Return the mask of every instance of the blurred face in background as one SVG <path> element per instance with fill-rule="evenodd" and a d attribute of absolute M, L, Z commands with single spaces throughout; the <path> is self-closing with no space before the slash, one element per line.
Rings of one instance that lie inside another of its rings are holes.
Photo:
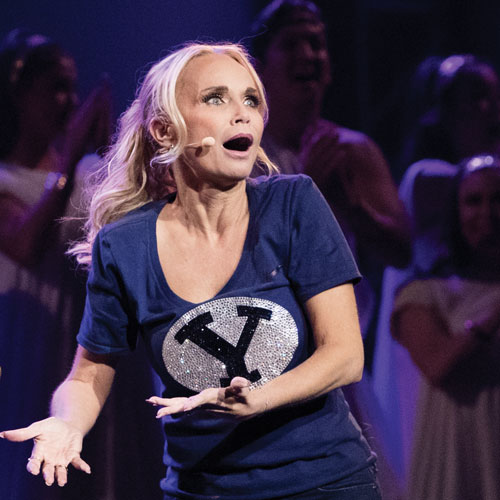
<path fill-rule="evenodd" d="M 279 101 L 283 106 L 291 106 L 298 112 L 319 112 L 325 90 L 330 82 L 330 64 L 324 25 L 312 14 L 307 11 L 297 11 L 292 17 L 289 24 L 287 24 L 274 34 L 267 49 L 264 60 L 261 66 L 261 74 L 271 105 Z M 276 110 L 271 108 L 271 116 Z"/>
<path fill-rule="evenodd" d="M 34 76 L 28 84 L 19 90 L 17 101 L 20 130 L 28 129 L 42 133 L 50 138 L 54 138 L 63 131 L 77 103 L 76 87 L 77 73 L 75 63 L 69 56 L 60 57 L 58 61 L 46 70 Z"/>
<path fill-rule="evenodd" d="M 469 174 L 462 182 L 459 188 L 459 219 L 462 235 L 472 251 L 478 256 L 487 259 L 500 259 L 500 168 L 496 168 L 483 168 Z"/>
<path fill-rule="evenodd" d="M 448 119 L 451 127 L 459 127 L 460 140 L 475 137 L 477 143 L 472 151 L 467 151 L 469 155 L 489 152 L 493 152 L 495 141 L 500 141 L 500 83 L 497 75 L 491 67 L 485 64 L 477 65 L 473 70 L 469 70 L 459 75 L 449 98 L 449 106 Z M 465 134 L 465 138 L 461 137 Z"/>

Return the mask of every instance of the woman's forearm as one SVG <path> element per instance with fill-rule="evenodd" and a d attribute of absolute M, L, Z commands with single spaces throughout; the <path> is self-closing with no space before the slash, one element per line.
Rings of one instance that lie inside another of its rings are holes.
<path fill-rule="evenodd" d="M 254 398 L 266 398 L 264 402 L 268 409 L 293 404 L 312 399 L 338 387 L 359 381 L 362 375 L 364 362 L 364 353 L 352 284 L 344 284 L 318 294 L 305 303 L 316 346 L 314 353 L 305 361 L 293 369 L 284 373 L 261 388 L 252 392 Z"/>
<path fill-rule="evenodd" d="M 250 392 L 249 399 L 255 399 L 255 407 L 263 407 L 267 410 L 300 403 L 313 399 L 339 387 L 359 381 L 362 376 L 364 359 L 362 350 L 355 350 L 333 345 L 324 345 L 318 347 L 312 356 L 293 369 L 281 375 L 260 388 Z"/>
<path fill-rule="evenodd" d="M 52 398 L 50 412 L 52 416 L 59 418 L 81 431 L 82 435 L 86 435 L 93 426 L 101 410 L 104 403 L 97 395 L 90 385 L 78 380 L 65 380 L 58 388 L 55 392 Z"/>
<path fill-rule="evenodd" d="M 51 415 L 61 419 L 79 429 L 84 436 L 93 426 L 110 392 L 115 371 L 113 365 L 102 358 L 79 348 L 75 360 L 74 366 L 67 378 L 56 390 L 51 401 Z"/>

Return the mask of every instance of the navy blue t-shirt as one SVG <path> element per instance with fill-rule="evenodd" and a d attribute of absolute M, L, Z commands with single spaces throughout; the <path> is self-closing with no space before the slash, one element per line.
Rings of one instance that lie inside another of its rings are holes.
<path fill-rule="evenodd" d="M 144 341 L 152 364 L 166 386 L 162 397 L 190 396 L 208 387 L 226 386 L 234 376 L 244 376 L 257 387 L 303 362 L 314 349 L 312 334 L 304 312 L 304 301 L 323 291 L 347 282 L 356 282 L 360 276 L 347 244 L 326 202 L 310 178 L 301 175 L 251 179 L 247 184 L 250 219 L 241 259 L 232 277 L 215 297 L 200 304 L 185 301 L 171 290 L 166 282 L 157 251 L 156 222 L 161 209 L 172 199 L 149 203 L 100 230 L 94 245 L 85 312 L 78 338 L 80 344 L 94 353 L 119 353 L 133 349 L 140 335 Z M 340 388 L 309 402 L 268 412 L 244 422 L 199 409 L 164 418 L 166 476 L 161 485 L 163 491 L 188 499 L 212 498 L 258 500 L 294 494 L 343 478 L 372 464 L 375 458 L 351 415 Z"/>

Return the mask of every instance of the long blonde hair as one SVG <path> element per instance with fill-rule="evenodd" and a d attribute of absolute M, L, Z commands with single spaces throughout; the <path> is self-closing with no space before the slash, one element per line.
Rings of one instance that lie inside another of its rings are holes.
<path fill-rule="evenodd" d="M 164 197 L 168 191 L 168 168 L 182 153 L 187 143 L 187 128 L 176 102 L 176 86 L 182 71 L 193 58 L 212 53 L 222 53 L 231 57 L 247 69 L 253 79 L 262 98 L 262 109 L 264 120 L 267 121 L 268 111 L 264 88 L 244 48 L 236 44 L 205 44 L 191 43 L 175 51 L 152 66 L 139 88 L 135 99 L 126 112 L 120 117 L 117 134 L 112 145 L 103 160 L 103 166 L 91 180 L 88 213 L 88 218 L 84 227 L 85 234 L 83 239 L 72 246 L 68 253 L 75 256 L 80 264 L 88 268 L 91 262 L 91 251 L 94 240 L 99 230 L 105 225 L 119 219 L 129 212 L 151 201 Z M 176 143 L 171 149 L 163 148 L 156 143 L 149 132 L 153 120 L 160 120 L 173 126 L 176 132 Z M 276 167 L 269 159 L 263 149 L 259 147 L 256 163 L 269 173 L 277 171 Z"/>

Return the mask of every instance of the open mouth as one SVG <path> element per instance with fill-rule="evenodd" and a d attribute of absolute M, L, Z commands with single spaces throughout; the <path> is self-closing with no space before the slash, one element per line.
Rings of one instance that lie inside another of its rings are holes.
<path fill-rule="evenodd" d="M 294 75 L 294 79 L 299 82 L 306 82 L 304 83 L 310 82 L 314 82 L 319 81 L 320 77 L 319 73 L 315 71 L 314 72 L 304 73 L 298 73 Z"/>
<path fill-rule="evenodd" d="M 313 82 L 318 81 L 322 78 L 323 70 L 321 64 L 304 64 L 296 67 L 293 73 L 293 77 L 296 81 L 301 82 Z"/>
<path fill-rule="evenodd" d="M 310 82 L 315 82 L 318 80 L 315 75 L 297 75 L 295 78 L 296 81 L 301 82 L 307 83 Z"/>
<path fill-rule="evenodd" d="M 229 150 L 238 151 L 246 151 L 252 146 L 253 142 L 253 138 L 249 135 L 240 135 L 234 137 L 223 143 L 223 147 Z"/>

